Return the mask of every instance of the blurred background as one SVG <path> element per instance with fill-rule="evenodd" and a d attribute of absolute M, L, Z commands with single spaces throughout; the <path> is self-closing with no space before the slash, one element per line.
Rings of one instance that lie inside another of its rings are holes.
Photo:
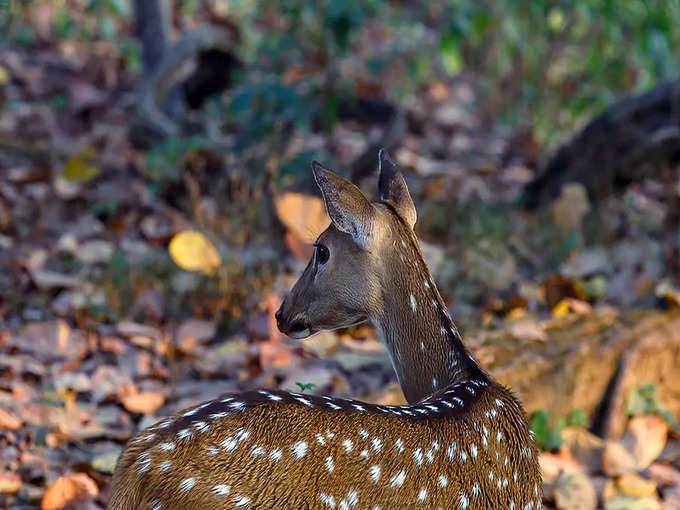
<path fill-rule="evenodd" d="M 378 334 L 366 325 L 319 335 L 299 343 L 280 335 L 271 316 L 311 255 L 311 243 L 328 221 L 311 177 L 310 160 L 317 159 L 375 195 L 378 147 L 386 147 L 403 170 L 419 212 L 417 232 L 440 290 L 472 351 L 489 371 L 516 391 L 530 414 L 540 447 L 547 508 L 680 509 L 680 31 L 680 3 L 676 0 L 495 1 L 261 0 L 0 0 L 0 508 L 104 508 L 114 463 L 127 437 L 161 417 L 228 391 L 267 387 L 354 397 L 387 404 L 404 402 Z"/>

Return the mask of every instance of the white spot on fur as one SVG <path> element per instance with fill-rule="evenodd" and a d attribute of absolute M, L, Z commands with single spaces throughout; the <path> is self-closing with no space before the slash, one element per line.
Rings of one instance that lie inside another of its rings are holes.
<path fill-rule="evenodd" d="M 373 465 L 369 470 L 371 479 L 372 479 L 375 484 L 379 481 L 381 470 L 380 466 L 376 465 Z"/>
<path fill-rule="evenodd" d="M 392 489 L 396 488 L 401 487 L 404 483 L 406 477 L 406 473 L 405 470 L 401 470 L 390 479 L 390 485 Z"/>
<path fill-rule="evenodd" d="M 422 503 L 423 502 L 424 502 L 427 496 L 427 491 L 425 488 L 421 488 L 418 495 L 418 501 Z"/>
<path fill-rule="evenodd" d="M 195 484 L 195 478 L 191 477 L 186 479 L 181 482 L 179 487 L 181 491 L 186 492 L 188 492 Z"/>
<path fill-rule="evenodd" d="M 351 452 L 353 449 L 353 442 L 349 439 L 345 439 L 342 443 L 347 453 Z"/>
<path fill-rule="evenodd" d="M 395 446 L 396 448 L 399 453 L 403 453 L 404 449 L 404 444 L 402 439 L 400 438 L 398 438 L 395 443 Z"/>
<path fill-rule="evenodd" d="M 324 493 L 319 493 L 319 497 L 323 504 L 332 509 L 336 506 L 334 497 L 332 495 L 328 495 Z"/>
<path fill-rule="evenodd" d="M 230 486 L 221 484 L 219 485 L 214 486 L 212 490 L 214 494 L 218 496 L 222 496 L 227 495 L 230 491 Z"/>
<path fill-rule="evenodd" d="M 445 488 L 448 484 L 448 482 L 447 477 L 441 474 L 438 477 L 438 483 L 441 488 Z"/>
<path fill-rule="evenodd" d="M 250 498 L 246 496 L 235 496 L 234 501 L 235 505 L 239 507 L 243 507 L 248 505 L 250 501 Z"/>
<path fill-rule="evenodd" d="M 298 441 L 300 442 L 296 442 L 293 446 L 292 449 L 294 453 L 295 457 L 299 459 L 305 456 L 308 448 L 308 443 L 307 443 L 303 441 Z"/>
<path fill-rule="evenodd" d="M 334 462 L 332 456 L 328 456 L 325 461 L 325 465 L 327 470 L 331 473 L 334 471 Z"/>
<path fill-rule="evenodd" d="M 415 312 L 417 307 L 416 299 L 413 294 L 410 294 L 410 302 L 412 310 Z"/>
<path fill-rule="evenodd" d="M 164 460 L 166 461 L 162 461 L 158 466 L 158 468 L 159 470 L 164 472 L 169 470 L 172 464 L 172 461 L 168 460 Z"/>
<path fill-rule="evenodd" d="M 275 462 L 276 462 L 280 459 L 282 455 L 282 451 L 278 448 L 271 451 L 269 457 Z"/>
<path fill-rule="evenodd" d="M 184 439 L 191 438 L 193 434 L 191 430 L 187 429 L 182 429 L 177 433 L 177 437 L 180 439 Z"/>

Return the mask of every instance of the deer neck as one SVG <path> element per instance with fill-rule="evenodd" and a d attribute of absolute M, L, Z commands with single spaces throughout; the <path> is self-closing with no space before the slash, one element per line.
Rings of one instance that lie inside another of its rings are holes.
<path fill-rule="evenodd" d="M 467 351 L 436 287 L 414 237 L 410 243 L 397 241 L 393 243 L 398 261 L 393 261 L 397 271 L 387 272 L 383 286 L 383 305 L 379 313 L 372 317 L 373 324 L 380 333 L 389 353 L 401 387 L 408 402 L 413 403 L 427 398 L 462 380 L 477 379 L 488 380 L 487 376 Z"/>

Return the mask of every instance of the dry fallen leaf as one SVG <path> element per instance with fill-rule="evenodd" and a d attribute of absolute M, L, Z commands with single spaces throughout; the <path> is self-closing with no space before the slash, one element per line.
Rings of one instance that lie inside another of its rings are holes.
<path fill-rule="evenodd" d="M 62 172 L 61 176 L 68 181 L 77 183 L 89 181 L 100 173 L 100 168 L 92 163 L 96 155 L 95 148 L 88 146 L 78 153 L 72 156 L 67 162 Z"/>
<path fill-rule="evenodd" d="M 511 335 L 519 340 L 530 342 L 545 342 L 548 340 L 548 336 L 543 327 L 538 323 L 530 319 L 525 320 L 519 320 L 513 323 L 509 326 L 508 330 Z"/>
<path fill-rule="evenodd" d="M 605 473 L 611 476 L 617 476 L 645 469 L 660 455 L 666 443 L 668 426 L 662 418 L 656 415 L 640 415 L 632 418 L 624 435 L 619 441 L 607 441 L 604 452 L 603 465 Z"/>
<path fill-rule="evenodd" d="M 310 243 L 314 241 L 323 230 L 329 225 L 330 221 L 327 215 L 322 201 L 319 197 L 290 192 L 277 197 L 275 201 L 276 212 L 279 219 L 295 236 L 304 242 Z"/>
<path fill-rule="evenodd" d="M 659 415 L 642 415 L 633 417 L 629 422 L 627 430 L 622 439 L 623 443 L 627 445 L 632 453 L 637 463 L 638 469 L 645 469 L 660 455 L 666 443 L 668 430 L 668 425 Z"/>
<path fill-rule="evenodd" d="M 92 497 L 96 497 L 99 491 L 95 482 L 88 476 L 84 473 L 70 473 L 60 477 L 45 491 L 41 505 L 41 510 L 60 510 L 68 508 L 74 504 Z"/>
<path fill-rule="evenodd" d="M 22 481 L 19 475 L 15 473 L 7 471 L 0 471 L 0 494 L 13 494 L 17 492 L 21 486 Z"/>
<path fill-rule="evenodd" d="M 206 238 L 203 234 L 197 231 L 188 230 L 177 233 L 172 239 L 169 244 L 169 253 L 176 264 L 183 269 L 190 271 L 198 271 L 208 275 L 213 275 L 221 263 L 220 256 L 212 242 Z"/>
<path fill-rule="evenodd" d="M 163 405 L 165 398 L 162 394 L 154 392 L 142 392 L 138 393 L 131 393 L 121 397 L 121 401 L 123 405 L 128 411 L 143 414 L 153 414 Z"/>
<path fill-rule="evenodd" d="M 22 422 L 17 416 L 4 409 L 0 408 L 0 428 L 12 430 L 18 430 L 21 426 Z"/>

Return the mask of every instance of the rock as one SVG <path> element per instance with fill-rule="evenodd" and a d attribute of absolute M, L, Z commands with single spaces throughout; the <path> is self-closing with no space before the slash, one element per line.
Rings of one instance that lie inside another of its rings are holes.
<path fill-rule="evenodd" d="M 558 510 L 595 510 L 597 506 L 597 498 L 594 486 L 587 475 L 580 473 L 560 473 L 555 482 L 554 493 L 555 503 Z"/>
<path fill-rule="evenodd" d="M 73 288 L 80 285 L 80 280 L 78 277 L 53 271 L 44 269 L 37 269 L 30 272 L 31 277 L 36 286 L 43 291 L 63 288 Z"/>
<path fill-rule="evenodd" d="M 85 264 L 94 264 L 106 262 L 111 258 L 114 250 L 113 244 L 104 240 L 91 240 L 83 243 L 78 247 L 75 253 L 76 258 Z"/>

